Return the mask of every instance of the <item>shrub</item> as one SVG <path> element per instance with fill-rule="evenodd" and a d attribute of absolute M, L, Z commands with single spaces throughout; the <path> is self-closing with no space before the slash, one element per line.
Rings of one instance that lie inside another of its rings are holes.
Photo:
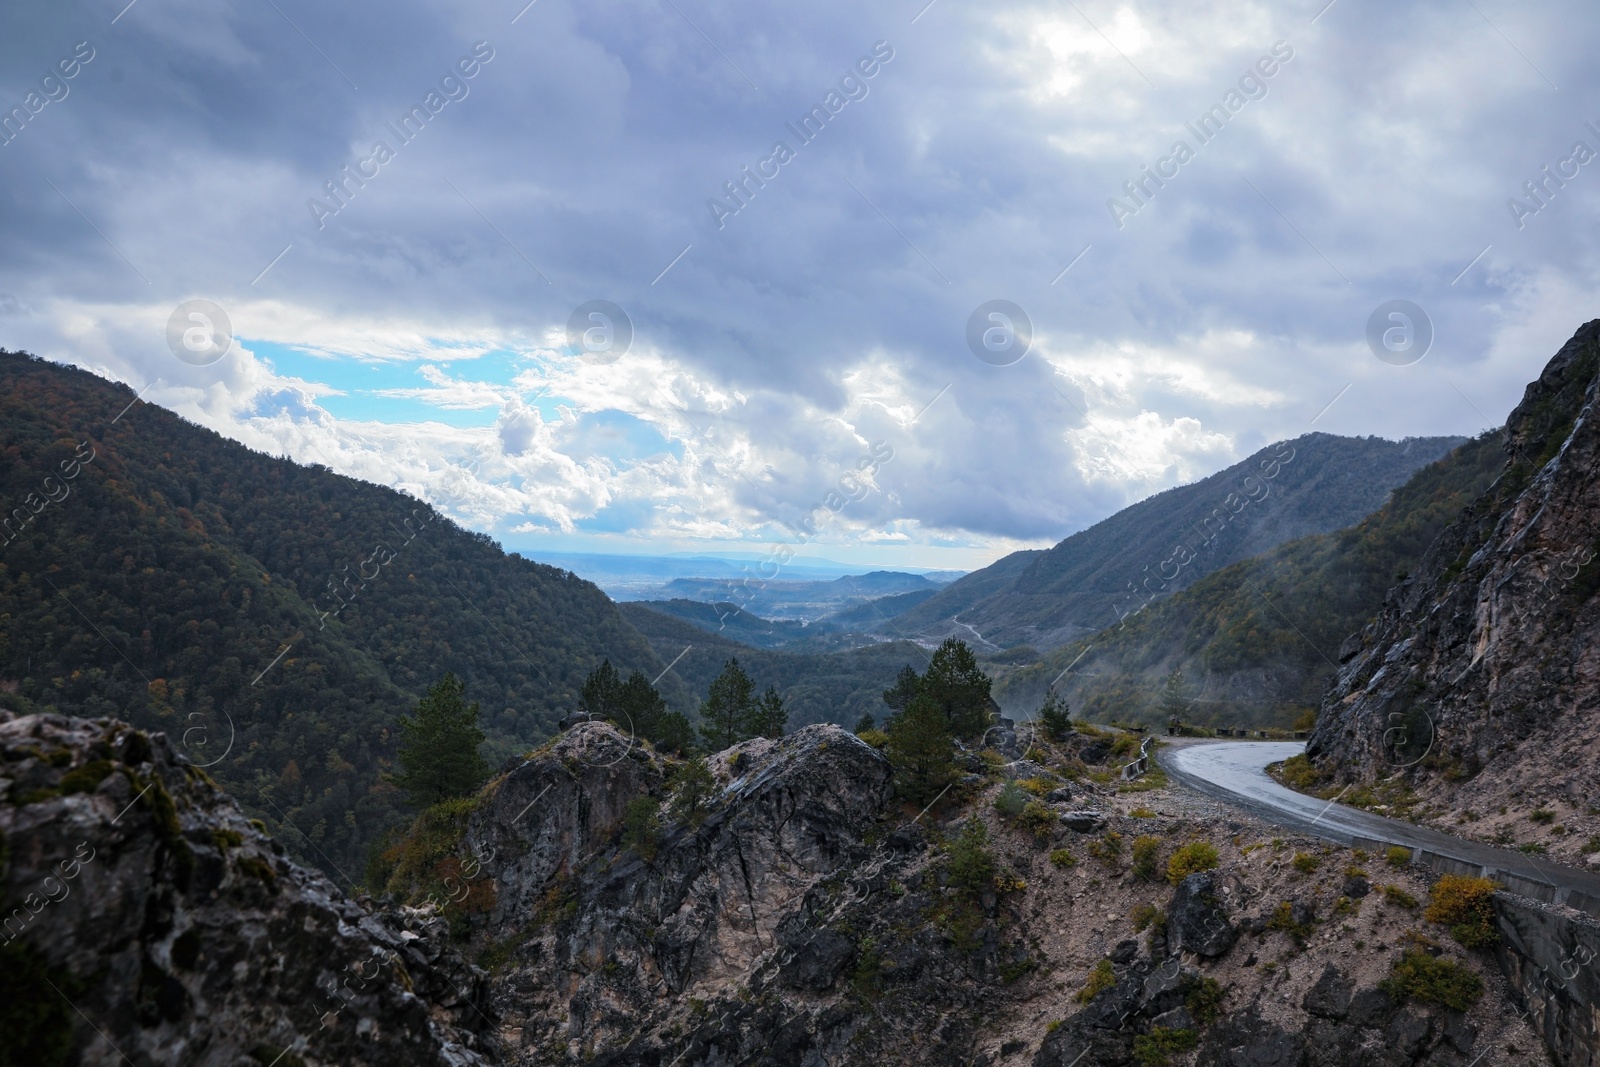
<path fill-rule="evenodd" d="M 1098 839 L 1089 843 L 1087 851 L 1109 869 L 1115 869 L 1119 866 L 1121 858 L 1123 837 L 1118 831 L 1108 831 Z"/>
<path fill-rule="evenodd" d="M 1159 925 L 1165 921 L 1165 915 L 1161 910 L 1149 904 L 1140 904 L 1135 907 L 1130 916 L 1133 922 L 1135 932 L 1141 932 L 1148 928 Z"/>
<path fill-rule="evenodd" d="M 1160 837 L 1147 835 L 1135 838 L 1132 844 L 1132 872 L 1135 877 L 1144 881 L 1156 882 L 1161 879 L 1159 857 L 1162 841 Z"/>
<path fill-rule="evenodd" d="M 1320 774 L 1305 755 L 1301 754 L 1289 758 L 1280 765 L 1279 775 L 1284 784 L 1299 791 L 1308 791 L 1320 782 Z"/>
<path fill-rule="evenodd" d="M 1084 987 L 1075 996 L 1079 1003 L 1088 1003 L 1101 993 L 1113 987 L 1117 981 L 1110 959 L 1100 959 L 1090 972 Z"/>
<path fill-rule="evenodd" d="M 1418 901 L 1414 897 L 1397 885 L 1386 884 L 1380 887 L 1385 899 L 1392 903 L 1410 910 L 1414 910 L 1419 906 Z"/>
<path fill-rule="evenodd" d="M 1380 987 L 1397 1001 L 1412 998 L 1433 1002 L 1460 1011 L 1468 1010 L 1483 994 L 1482 978 L 1469 968 L 1448 958 L 1435 958 L 1424 951 L 1406 950 L 1395 964 L 1389 977 L 1380 982 Z"/>
<path fill-rule="evenodd" d="M 661 826 L 658 803 L 653 797 L 643 796 L 630 801 L 626 807 L 623 820 L 622 844 L 648 862 L 653 860 L 660 846 Z"/>
<path fill-rule="evenodd" d="M 1003 787 L 993 803 L 993 807 L 1004 817 L 1008 819 L 1014 819 L 1021 814 L 1028 800 L 1026 793 L 1015 781 L 1008 781 Z"/>
<path fill-rule="evenodd" d="M 1060 819 L 1054 810 L 1047 805 L 1037 800 L 1028 800 L 1017 818 L 1018 824 L 1029 831 L 1037 838 L 1047 838 L 1060 826 Z"/>
<path fill-rule="evenodd" d="M 948 852 L 948 867 L 951 884 L 968 897 L 972 898 L 993 887 L 998 869 L 994 855 L 990 848 L 987 828 L 978 818 L 972 817 L 967 820 L 960 834 L 950 846 Z"/>
<path fill-rule="evenodd" d="M 1185 1029 L 1173 1029 L 1157 1026 L 1152 1028 L 1148 1034 L 1135 1036 L 1133 1047 L 1136 1058 L 1141 1067 L 1164 1067 L 1171 1062 L 1171 1056 L 1193 1050 L 1198 1045 L 1198 1036 L 1194 1031 Z"/>
<path fill-rule="evenodd" d="M 888 732 L 872 727 L 857 734 L 858 738 L 872 747 L 881 751 L 888 745 L 890 738 Z"/>
<path fill-rule="evenodd" d="M 1218 850 L 1210 842 L 1196 841 L 1184 845 L 1174 851 L 1168 862 L 1167 871 L 1167 881 L 1174 885 L 1181 883 L 1183 879 L 1192 874 L 1216 868 L 1220 861 Z"/>
<path fill-rule="evenodd" d="M 674 817 L 686 819 L 696 829 L 705 821 L 707 801 L 716 791 L 716 782 L 703 757 L 696 757 L 678 768 L 672 779 L 674 794 L 671 805 L 671 811 Z"/>
<path fill-rule="evenodd" d="M 1281 901 L 1266 924 L 1267 929 L 1282 931 L 1289 934 L 1296 942 L 1302 945 L 1313 930 L 1313 923 L 1297 923 L 1293 916 L 1293 904 L 1289 901 Z"/>
<path fill-rule="evenodd" d="M 1543 825 L 1547 825 L 1553 822 L 1555 817 L 1554 811 L 1540 808 L 1533 811 L 1529 817 L 1533 822 Z"/>
<path fill-rule="evenodd" d="M 1203 1026 L 1209 1025 L 1220 1017 L 1225 993 L 1221 986 L 1215 979 L 1203 976 L 1186 992 L 1185 1005 L 1191 1016 Z"/>
<path fill-rule="evenodd" d="M 1036 776 L 1018 781 L 1018 785 L 1033 796 L 1042 798 L 1055 788 L 1055 783 L 1045 778 Z"/>
<path fill-rule="evenodd" d="M 1310 875 L 1319 869 L 1321 861 L 1318 857 L 1309 853 L 1297 852 L 1292 861 L 1292 866 L 1302 874 Z"/>
<path fill-rule="evenodd" d="M 1051 864 L 1059 869 L 1069 868 L 1076 865 L 1077 862 L 1068 849 L 1060 848 L 1049 853 L 1049 860 Z"/>
<path fill-rule="evenodd" d="M 1133 809 L 1128 813 L 1130 817 L 1137 818 L 1150 818 L 1155 817 L 1156 812 L 1148 808 L 1141 805 Z"/>
<path fill-rule="evenodd" d="M 1469 948 L 1481 948 L 1495 943 L 1500 939 L 1494 925 L 1492 898 L 1498 887 L 1494 881 L 1484 878 L 1446 874 L 1433 887 L 1424 916 L 1425 920 L 1447 926 L 1456 941 Z"/>
<path fill-rule="evenodd" d="M 1412 850 L 1403 846 L 1394 845 L 1387 848 L 1385 855 L 1387 864 L 1397 868 L 1407 866 L 1412 860 Z"/>

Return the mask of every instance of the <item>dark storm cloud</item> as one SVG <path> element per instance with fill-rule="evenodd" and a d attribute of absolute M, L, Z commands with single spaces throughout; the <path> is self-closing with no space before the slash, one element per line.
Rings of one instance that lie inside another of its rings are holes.
<path fill-rule="evenodd" d="M 542 336 L 584 301 L 602 297 L 628 309 L 639 344 L 747 401 L 713 415 L 762 454 L 746 465 L 700 448 L 745 521 L 808 506 L 867 439 L 895 439 L 899 457 L 852 516 L 1018 538 L 1056 537 L 1143 493 L 1221 464 L 1261 440 L 1301 433 L 1345 384 L 1353 388 L 1314 428 L 1397 434 L 1473 429 L 1503 414 L 1511 395 L 1588 311 L 1600 167 L 1587 165 L 1519 228 L 1506 202 L 1583 140 L 1598 151 L 1592 20 L 1582 6 L 1339 3 L 1312 21 L 1318 7 L 964 5 L 754 5 L 594 2 L 321 5 L 288 0 L 234 7 L 142 0 L 131 6 L 73 3 L 0 15 L 0 104 L 9 107 L 80 40 L 93 42 L 95 60 L 0 153 L 0 308 L 19 336 L 74 359 L 72 314 L 204 296 L 230 307 L 267 300 L 333 317 L 352 314 Z M 1436 323 L 1437 351 L 1405 373 L 1374 361 L 1362 338 L 1368 313 L 1391 296 L 1419 302 Z M 980 364 L 963 338 L 973 308 L 999 297 L 1025 307 L 1039 341 L 1021 364 Z M 1194 154 L 1120 226 L 1109 202 L 1182 141 Z M 176 374 L 155 340 L 89 359 L 133 379 Z M 874 373 L 914 411 L 949 390 L 915 426 L 871 415 L 860 399 Z M 708 207 L 780 143 L 792 154 L 727 217 Z M 1203 144 L 1187 126 L 1217 104 L 1229 113 L 1224 129 Z M 818 414 L 850 409 L 855 436 L 813 432 Z M 428 120 L 412 139 L 393 126 L 420 105 Z M 1293 54 L 1268 78 L 1256 62 L 1287 47 Z M 1096 454 L 1121 473 L 1109 480 L 1084 474 Z M 471 78 L 457 64 L 491 51 Z M 796 130 L 820 106 L 821 132 Z"/>

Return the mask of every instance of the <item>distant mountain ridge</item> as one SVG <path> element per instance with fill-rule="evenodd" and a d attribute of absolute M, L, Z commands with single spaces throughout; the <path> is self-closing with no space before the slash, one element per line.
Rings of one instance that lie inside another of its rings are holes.
<path fill-rule="evenodd" d="M 1243 461 L 1195 483 L 1165 491 L 1129 507 L 1047 549 L 1018 552 L 961 579 L 895 620 L 895 631 L 925 638 L 959 636 L 990 652 L 1026 643 L 1047 651 L 1102 629 L 1160 598 L 1184 589 L 1211 573 L 1293 539 L 1347 527 L 1379 508 L 1392 490 L 1421 468 L 1466 441 L 1461 437 L 1418 437 L 1398 441 L 1312 433 L 1266 447 Z"/>
<path fill-rule="evenodd" d="M 1089 719 L 1158 722 L 1156 708 L 1165 678 L 1174 669 L 1184 672 L 1190 703 L 1184 721 L 1203 725 L 1288 727 L 1314 709 L 1334 672 L 1333 658 L 1347 635 L 1370 621 L 1397 575 L 1414 570 L 1437 535 L 1489 486 L 1504 464 L 1498 432 L 1475 438 L 1416 473 L 1375 512 L 1345 530 L 1299 538 L 1209 574 L 1187 588 L 1125 617 L 1121 622 L 1046 655 L 1040 662 L 1007 674 L 995 692 L 1002 705 L 1024 717 L 1037 707 L 1052 681 L 1078 714 Z"/>

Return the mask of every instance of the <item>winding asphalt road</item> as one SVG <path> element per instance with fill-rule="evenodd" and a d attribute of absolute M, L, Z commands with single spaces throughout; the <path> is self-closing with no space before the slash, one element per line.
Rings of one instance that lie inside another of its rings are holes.
<path fill-rule="evenodd" d="M 1349 847 L 1356 838 L 1403 845 L 1466 863 L 1582 894 L 1600 902 L 1600 874 L 1567 866 L 1518 851 L 1494 847 L 1292 791 L 1266 775 L 1266 766 L 1304 752 L 1303 742 L 1187 742 L 1157 750 L 1156 759 L 1171 778 L 1191 789 L 1224 801 L 1272 823 Z M 1566 902 L 1567 893 L 1559 893 L 1556 901 Z"/>

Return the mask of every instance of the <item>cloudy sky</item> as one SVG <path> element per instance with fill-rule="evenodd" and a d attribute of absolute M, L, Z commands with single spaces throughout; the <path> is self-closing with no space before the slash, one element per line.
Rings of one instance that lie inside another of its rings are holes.
<path fill-rule="evenodd" d="M 1314 430 L 1389 436 L 1473 432 L 1498 423 L 1545 361 L 1594 309 L 1600 133 L 1592 5 L 1465 0 L 1397 5 L 1371 0 L 1273 4 L 921 1 L 734 4 L 709 0 L 524 0 L 326 4 L 301 0 L 92 0 L 0 11 L 0 344 L 91 369 L 247 445 L 411 491 L 521 551 L 754 552 L 782 541 L 801 555 L 917 567 L 976 567 L 1013 548 L 1050 543 L 1150 493 L 1211 473 L 1274 440 Z"/>

